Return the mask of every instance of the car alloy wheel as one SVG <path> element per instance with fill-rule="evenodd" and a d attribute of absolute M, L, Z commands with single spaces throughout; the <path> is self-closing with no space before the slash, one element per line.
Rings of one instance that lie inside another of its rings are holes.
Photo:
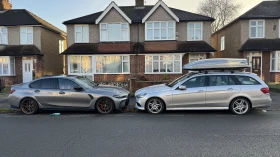
<path fill-rule="evenodd" d="M 250 108 L 250 104 L 248 100 L 243 98 L 237 98 L 233 101 L 232 102 L 230 106 L 231 111 L 235 114 L 240 115 L 246 114 L 248 112 Z"/>
<path fill-rule="evenodd" d="M 21 101 L 20 106 L 21 111 L 25 114 L 30 115 L 37 113 L 39 109 L 38 104 L 35 100 L 30 98 L 25 98 L 27 99 L 24 99 Z"/>
<path fill-rule="evenodd" d="M 162 112 L 163 112 L 164 108 L 164 105 L 163 101 L 157 98 L 151 98 L 153 99 L 149 99 L 147 102 L 146 108 L 149 113 L 158 114 Z"/>
<path fill-rule="evenodd" d="M 114 104 L 112 100 L 108 98 L 102 98 L 98 100 L 96 104 L 97 111 L 102 114 L 105 114 L 112 113 L 114 109 Z"/>

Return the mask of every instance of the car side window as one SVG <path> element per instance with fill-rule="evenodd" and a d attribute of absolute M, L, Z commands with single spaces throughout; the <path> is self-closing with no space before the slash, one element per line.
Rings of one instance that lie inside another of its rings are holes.
<path fill-rule="evenodd" d="M 65 90 L 70 90 L 75 89 L 73 88 L 79 86 L 79 85 L 72 81 L 67 79 L 59 79 L 59 88 Z"/>
<path fill-rule="evenodd" d="M 42 79 L 44 80 L 40 80 L 39 84 L 40 82 L 40 89 L 57 89 L 58 88 L 57 85 L 57 79 Z"/>
<path fill-rule="evenodd" d="M 32 83 L 28 86 L 31 88 L 35 88 L 33 89 L 40 88 L 40 81 L 36 81 Z"/>
<path fill-rule="evenodd" d="M 223 86 L 232 85 L 236 85 L 236 82 L 230 77 L 226 75 L 221 75 L 219 76 L 209 76 L 209 86 Z"/>
<path fill-rule="evenodd" d="M 241 84 L 242 85 L 259 85 L 260 83 L 258 81 L 251 77 L 247 76 L 235 76 L 237 79 Z"/>
<path fill-rule="evenodd" d="M 198 76 L 200 77 L 196 77 L 192 78 L 181 85 L 188 87 L 186 88 L 190 88 L 203 87 L 205 86 L 205 77 L 203 76 Z"/>

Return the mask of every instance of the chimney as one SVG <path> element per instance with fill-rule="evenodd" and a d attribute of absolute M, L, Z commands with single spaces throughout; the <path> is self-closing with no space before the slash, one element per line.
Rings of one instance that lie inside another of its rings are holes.
<path fill-rule="evenodd" d="M 136 4 L 136 7 L 144 7 L 144 0 L 135 0 Z"/>
<path fill-rule="evenodd" d="M 10 10 L 12 8 L 12 4 L 8 1 L 10 0 L 0 0 L 0 11 Z"/>

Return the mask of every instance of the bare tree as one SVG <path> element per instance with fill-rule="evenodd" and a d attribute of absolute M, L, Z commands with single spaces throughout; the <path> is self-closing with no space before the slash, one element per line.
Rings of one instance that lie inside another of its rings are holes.
<path fill-rule="evenodd" d="M 198 9 L 198 13 L 203 15 L 211 17 L 215 19 L 216 19 L 215 22 L 212 23 L 212 32 L 214 32 L 221 28 L 227 24 L 235 18 L 236 18 L 240 10 L 242 5 L 238 3 L 237 4 L 235 0 L 204 0 L 199 4 Z"/>

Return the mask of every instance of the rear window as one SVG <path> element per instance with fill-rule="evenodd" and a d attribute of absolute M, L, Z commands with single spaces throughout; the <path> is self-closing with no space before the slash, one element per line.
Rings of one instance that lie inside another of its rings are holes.
<path fill-rule="evenodd" d="M 260 83 L 258 81 L 251 77 L 247 76 L 235 76 L 237 79 L 241 84 L 242 85 L 259 85 Z"/>

